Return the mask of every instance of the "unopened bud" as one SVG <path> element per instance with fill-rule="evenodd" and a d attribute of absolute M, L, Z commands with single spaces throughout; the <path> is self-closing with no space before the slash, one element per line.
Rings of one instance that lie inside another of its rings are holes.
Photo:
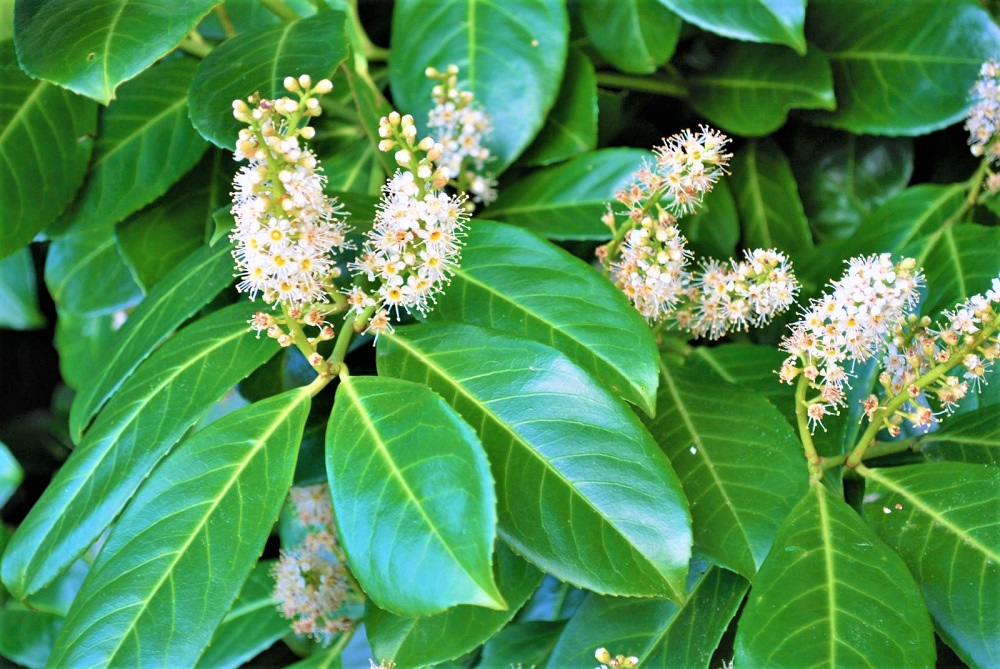
<path fill-rule="evenodd" d="M 320 94 L 326 94 L 331 92 L 333 88 L 332 82 L 328 79 L 321 79 L 316 85 L 315 91 Z"/>
<path fill-rule="evenodd" d="M 312 81 L 310 76 L 307 74 L 303 74 L 298 77 L 298 82 L 301 87 L 307 89 L 311 86 Z"/>
<path fill-rule="evenodd" d="M 322 365 L 325 361 L 323 356 L 317 352 L 314 352 L 309 355 L 308 360 L 311 366 L 316 367 Z"/>
<path fill-rule="evenodd" d="M 607 664 L 611 661 L 611 657 L 609 652 L 604 648 L 598 648 L 595 652 L 595 657 L 597 661 L 603 664 Z"/>
<path fill-rule="evenodd" d="M 289 76 L 284 78 L 283 85 L 286 90 L 290 92 L 297 92 L 299 89 L 299 82 L 293 77 Z"/>
<path fill-rule="evenodd" d="M 402 167 L 408 167 L 411 161 L 412 157 L 409 151 L 405 150 L 401 150 L 396 152 L 394 157 L 396 162 Z"/>

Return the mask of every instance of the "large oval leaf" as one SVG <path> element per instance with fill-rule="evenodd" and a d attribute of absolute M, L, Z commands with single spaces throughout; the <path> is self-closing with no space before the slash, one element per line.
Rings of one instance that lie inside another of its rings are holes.
<path fill-rule="evenodd" d="M 385 377 L 349 377 L 340 383 L 326 434 L 326 464 L 338 535 L 355 577 L 375 604 L 399 614 L 415 616 L 434 614 L 461 603 L 500 609 L 508 608 L 492 579 L 492 557 L 496 531 L 496 499 L 488 462 L 474 430 L 435 393 L 423 385 Z"/>
<path fill-rule="evenodd" d="M 568 45 L 568 20 L 565 5 L 557 0 L 506 0 L 501 5 L 489 0 L 400 0 L 394 5 L 389 66 L 390 84 L 395 103 L 399 110 L 413 115 L 419 127 L 425 127 L 428 112 L 434 104 L 430 93 L 435 83 L 424 75 L 425 68 L 431 65 L 443 71 L 450 63 L 459 66 L 459 86 L 472 92 L 492 118 L 495 130 L 488 143 L 498 161 L 490 169 L 500 170 L 508 165 L 529 145 L 541 128 L 558 95 L 565 65 Z"/>
<path fill-rule="evenodd" d="M 20 63 L 31 76 L 53 82 L 106 104 L 113 100 L 118 84 L 136 76 L 177 45 L 220 0 L 138 0 L 18 0 L 15 13 L 15 42 Z"/>
<path fill-rule="evenodd" d="M 0 566 L 2 581 L 14 595 L 23 600 L 53 580 L 98 538 L 128 501 L 154 466 L 212 404 L 277 351 L 277 345 L 267 338 L 257 339 L 247 332 L 248 304 L 241 303 L 217 312 L 187 327 L 156 351 L 124 384 L 105 408 L 12 537 Z"/>
<path fill-rule="evenodd" d="M 17 489 L 21 482 L 23 477 L 23 471 L 17 461 L 10 452 L 4 443 L 0 441 L 0 509 L 4 506 Z M 0 539 L 0 544 L 6 545 L 6 536 Z"/>
<path fill-rule="evenodd" d="M 826 52 L 832 62 L 838 110 L 816 116 L 824 123 L 857 133 L 896 135 L 921 135 L 954 123 L 966 115 L 969 94 L 982 63 L 1000 51 L 1000 30 L 984 9 L 972 1 L 942 2 L 935 0 L 895 0 L 888 2 L 865 0 L 810 0 L 806 31 L 810 40 Z"/>
<path fill-rule="evenodd" d="M 716 346 L 694 348 L 685 363 L 688 376 L 698 374 L 703 378 L 717 376 L 732 384 L 744 387 L 755 396 L 763 398 L 780 411 L 792 426 L 796 425 L 794 395 L 786 385 L 777 382 L 775 371 L 779 369 L 787 354 L 771 346 L 745 343 L 726 343 Z"/>
<path fill-rule="evenodd" d="M 87 425 L 104 403 L 164 338 L 232 281 L 233 265 L 229 244 L 222 244 L 215 248 L 202 247 L 174 268 L 165 278 L 140 304 L 115 334 L 104 355 L 91 361 L 89 371 L 83 377 L 70 411 L 70 433 L 75 441 L 79 439 Z"/>
<path fill-rule="evenodd" d="M 884 541 L 899 553 L 918 582 L 940 633 L 970 666 L 985 667 L 1000 665 L 1000 551 L 1000 504 L 996 495 L 1000 488 L 1000 469 L 973 464 L 941 463 L 881 469 L 859 468 L 867 483 L 863 509 L 865 517 Z"/>
<path fill-rule="evenodd" d="M 812 48 L 802 57 L 782 46 L 738 44 L 728 46 L 720 60 L 706 73 L 693 77 L 689 81 L 690 99 L 694 108 L 725 131 L 744 136 L 762 136 L 772 133 L 784 124 L 790 109 L 835 109 L 833 85 L 828 58 L 817 49 Z"/>
<path fill-rule="evenodd" d="M 141 299 L 142 294 L 118 249 L 113 225 L 95 225 L 82 228 L 76 227 L 50 244 L 45 263 L 44 276 L 47 287 L 60 312 L 83 316 L 96 316 L 126 309 Z"/>
<path fill-rule="evenodd" d="M 603 58 L 619 70 L 637 74 L 650 74 L 670 59 L 674 52 L 680 33 L 681 19 L 658 0 L 590 0 L 579 4 L 580 17 L 591 44 Z"/>
<path fill-rule="evenodd" d="M 0 237 L 0 257 L 6 256 L 27 243 L 58 216 L 72 200 L 83 180 L 92 151 L 97 119 L 95 103 L 49 83 L 30 79 L 18 66 L 12 43 L 0 43 L 0 173 L 0 217 L 3 221 L 3 233 Z"/>
<path fill-rule="evenodd" d="M 890 550 L 847 504 L 833 497 L 822 484 L 812 483 L 808 494 L 798 503 L 779 532 L 771 555 L 755 578 L 749 600 L 743 612 L 735 640 L 736 665 L 815 667 L 824 666 L 933 667 L 935 659 L 933 628 L 920 591 L 900 557 Z"/>
<path fill-rule="evenodd" d="M 497 486 L 500 534 L 516 551 L 561 580 L 599 592 L 683 598 L 683 585 L 690 553 L 690 523 L 685 499 L 671 465 L 630 410 L 556 350 L 529 340 L 467 325 L 424 326 L 402 329 L 378 341 L 379 372 L 428 384 L 457 409 L 477 429 L 490 460 Z"/>
<path fill-rule="evenodd" d="M 651 158 L 650 152 L 633 149 L 616 148 L 601 150 L 579 156 L 559 165 L 536 171 L 503 190 L 497 200 L 487 209 L 489 218 L 525 227 L 545 237 L 560 240 L 605 240 L 611 238 L 611 232 L 601 219 L 607 204 L 614 199 L 615 191 L 630 183 L 633 173 L 640 168 L 644 158 Z"/>
<path fill-rule="evenodd" d="M 470 232 L 451 286 L 439 300 L 432 317 L 475 324 L 511 332 L 551 345 L 609 387 L 614 393 L 639 406 L 649 414 L 653 414 L 658 380 L 656 343 L 647 324 L 619 290 L 585 263 L 570 254 L 524 230 L 505 225 L 477 220 Z"/>
<path fill-rule="evenodd" d="M 542 574 L 502 544 L 498 544 L 494 568 L 495 580 L 502 596 L 509 606 L 508 610 L 499 611 L 470 605 L 458 606 L 437 615 L 418 617 L 398 616 L 378 608 L 369 601 L 366 608 L 365 617 L 368 639 L 377 658 L 393 658 L 400 667 L 426 666 L 457 657 L 475 648 L 491 637 L 508 622 L 529 597 L 541 580 Z"/>
<path fill-rule="evenodd" d="M 944 421 L 940 429 L 923 436 L 920 441 L 920 451 L 930 460 L 949 460 L 972 463 L 1000 466 L 1000 406 L 990 406 L 964 415 L 951 417 Z"/>
<path fill-rule="evenodd" d="M 706 379 L 697 372 L 661 364 L 663 383 L 658 397 L 657 418 L 650 422 L 650 430 L 670 459 L 689 499 L 693 521 L 695 549 L 717 563 L 752 579 L 768 554 L 780 525 L 807 487 L 808 475 L 799 443 L 790 425 L 769 402 L 738 387 Z"/>
<path fill-rule="evenodd" d="M 702 0 L 658 0 L 686 20 L 708 31 L 738 40 L 782 44 L 790 47 L 801 54 L 806 52 L 806 42 L 803 30 L 806 0 L 727 0 L 723 2 L 706 2 Z"/>
<path fill-rule="evenodd" d="M 917 259 L 917 266 L 923 266 L 926 272 L 927 294 L 920 306 L 921 313 L 935 317 L 942 309 L 953 309 L 956 304 L 976 294 L 984 293 L 1000 272 L 1000 227 L 989 227 L 972 224 L 963 224 L 939 229 L 928 237 L 915 243 L 904 252 Z"/>
<path fill-rule="evenodd" d="M 331 76 L 338 65 L 347 56 L 347 39 L 344 29 L 345 16 L 342 12 L 324 11 L 310 18 L 256 29 L 227 40 L 206 57 L 199 66 L 188 95 L 191 121 L 204 138 L 221 148 L 233 150 L 241 123 L 232 117 L 232 100 L 246 98 L 255 92 L 270 100 L 285 94 L 282 82 L 286 76 L 310 75 L 314 81 Z"/>
<path fill-rule="evenodd" d="M 687 237 L 689 248 L 697 255 L 719 258 L 733 257 L 740 237 L 740 222 L 735 201 L 727 181 L 723 180 L 718 182 L 710 192 L 706 193 L 701 205 L 696 212 L 683 217 L 677 222 L 681 232 Z"/>
<path fill-rule="evenodd" d="M 25 247 L 0 260 L 0 328 L 6 329 L 27 330 L 39 328 L 45 324 L 45 319 L 39 308 L 34 263 L 30 248 Z"/>
<path fill-rule="evenodd" d="M 260 555 L 291 485 L 297 452 L 312 396 L 299 388 L 243 408 L 225 416 L 183 442 L 152 473 L 114 527 L 71 607 L 49 661 L 52 666 L 142 666 L 161 665 L 192 666 L 206 647 Z"/>

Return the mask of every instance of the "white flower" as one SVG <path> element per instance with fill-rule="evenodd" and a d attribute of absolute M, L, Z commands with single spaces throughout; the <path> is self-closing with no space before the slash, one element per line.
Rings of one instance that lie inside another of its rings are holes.
<path fill-rule="evenodd" d="M 989 155 L 992 162 L 1000 164 L 1000 143 L 995 141 L 1000 125 L 1000 66 L 995 60 L 989 60 L 982 65 L 979 78 L 972 91 L 973 104 L 965 126 L 970 135 L 969 140 L 971 151 L 975 156 Z"/>

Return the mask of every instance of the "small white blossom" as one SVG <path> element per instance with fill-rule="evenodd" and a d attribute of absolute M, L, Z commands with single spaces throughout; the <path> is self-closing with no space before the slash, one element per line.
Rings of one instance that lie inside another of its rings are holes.
<path fill-rule="evenodd" d="M 980 76 L 972 91 L 973 104 L 965 126 L 970 135 L 969 140 L 971 151 L 975 156 L 988 155 L 993 163 L 1000 164 L 1000 142 L 996 141 L 1000 124 L 1000 65 L 993 59 L 984 62 L 980 70 Z"/>

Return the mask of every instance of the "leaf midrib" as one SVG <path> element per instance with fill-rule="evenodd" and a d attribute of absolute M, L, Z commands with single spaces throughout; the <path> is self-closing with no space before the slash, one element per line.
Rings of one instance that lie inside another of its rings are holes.
<path fill-rule="evenodd" d="M 92 175 L 101 165 L 125 148 L 134 145 L 136 138 L 147 134 L 164 118 L 172 114 L 180 107 L 187 107 L 187 96 L 180 96 L 172 103 L 168 105 L 155 115 L 148 117 L 147 122 L 138 127 L 138 129 L 121 138 L 111 149 L 96 158 L 90 169 Z"/>
<path fill-rule="evenodd" d="M 27 109 L 34 105 L 35 99 L 41 95 L 41 93 L 46 87 L 52 85 L 44 81 L 39 81 L 30 94 L 24 100 L 15 113 L 9 120 L 7 124 L 0 133 L 0 146 L 4 143 L 8 135 L 14 128 L 20 124 L 22 116 L 27 114 Z"/>

